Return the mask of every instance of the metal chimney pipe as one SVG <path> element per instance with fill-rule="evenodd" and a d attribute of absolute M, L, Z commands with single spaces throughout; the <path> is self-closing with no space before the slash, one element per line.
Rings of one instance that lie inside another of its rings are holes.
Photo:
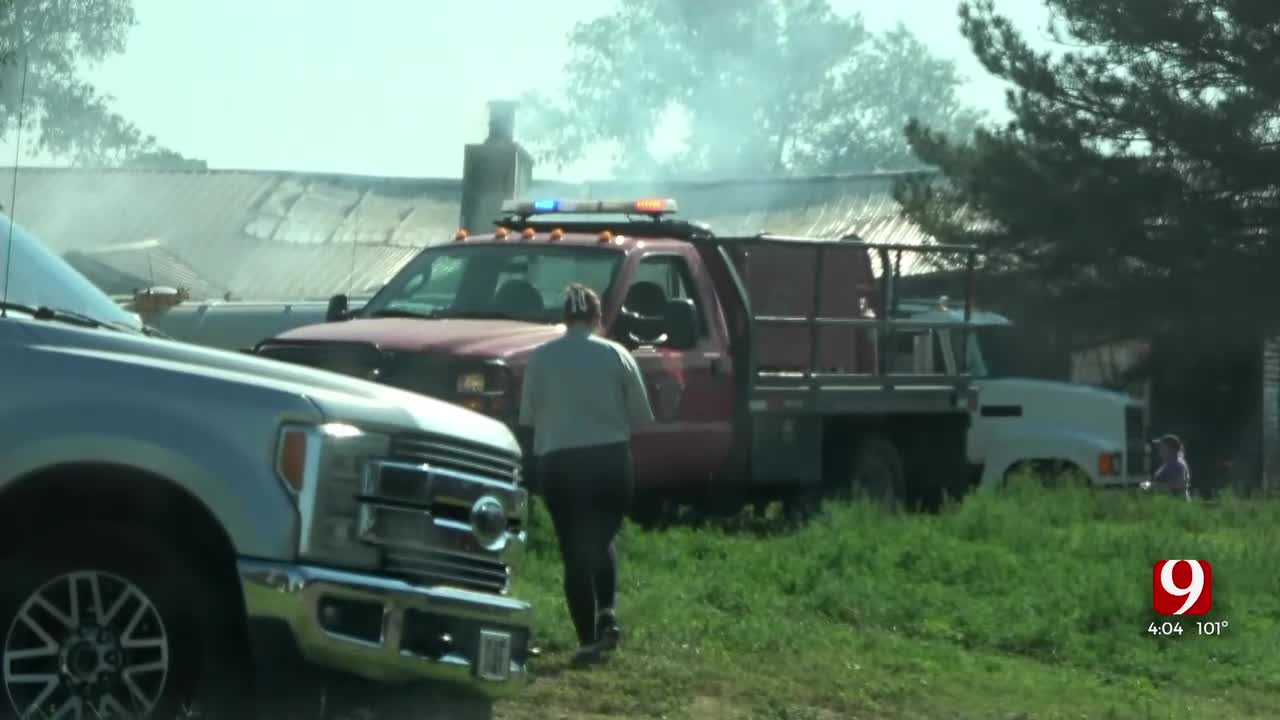
<path fill-rule="evenodd" d="M 489 127 L 488 136 L 485 140 L 486 144 L 501 143 L 514 143 L 514 131 L 515 113 L 519 102 L 512 100 L 493 100 L 488 103 L 489 115 Z"/>

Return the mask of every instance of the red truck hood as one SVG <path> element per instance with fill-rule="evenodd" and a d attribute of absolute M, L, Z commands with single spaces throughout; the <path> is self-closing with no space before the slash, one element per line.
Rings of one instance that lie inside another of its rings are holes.
<path fill-rule="evenodd" d="M 403 352 L 443 351 L 456 355 L 478 355 L 497 358 L 505 358 L 526 353 L 540 344 L 563 334 L 565 326 L 541 324 L 509 320 L 376 318 L 317 324 L 294 329 L 276 337 L 281 340 L 368 342 L 387 350 Z"/>

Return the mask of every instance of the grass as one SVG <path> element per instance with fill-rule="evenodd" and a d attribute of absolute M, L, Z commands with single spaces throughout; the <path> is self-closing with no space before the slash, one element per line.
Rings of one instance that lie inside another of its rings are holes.
<path fill-rule="evenodd" d="M 862 505 L 839 505 L 803 528 L 787 531 L 777 521 L 740 519 L 714 527 L 679 527 L 648 534 L 628 525 L 620 539 L 621 577 L 619 611 L 627 633 L 624 650 L 607 665 L 582 672 L 565 668 L 573 637 L 562 598 L 558 552 L 546 517 L 536 507 L 535 530 L 517 593 L 536 605 L 538 637 L 545 651 L 534 667 L 536 681 L 523 695 L 496 707 L 497 718 L 726 718 L 789 720 L 828 718 L 1280 718 L 1280 548 L 1280 500 L 1221 499 L 1210 504 L 1076 490 L 1045 491 L 1023 482 L 1007 493 L 973 497 L 936 515 L 901 515 Z M 1151 608 L 1152 564 L 1163 558 L 1201 558 L 1214 565 L 1214 606 L 1208 618 L 1230 623 L 1221 637 L 1197 636 L 1195 617 L 1183 618 L 1181 636 L 1153 637 L 1146 628 L 1159 619 Z"/>

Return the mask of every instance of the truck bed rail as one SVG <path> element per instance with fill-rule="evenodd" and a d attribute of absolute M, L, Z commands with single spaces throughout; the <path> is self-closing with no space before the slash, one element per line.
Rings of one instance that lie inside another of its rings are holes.
<path fill-rule="evenodd" d="M 972 398 L 972 380 L 964 352 L 956 372 L 941 371 L 932 359 L 933 344 L 939 342 L 938 330 L 956 330 L 962 347 L 967 347 L 972 326 L 972 299 L 978 249 L 972 246 L 938 244 L 921 246 L 761 234 L 742 238 L 716 238 L 718 248 L 734 276 L 750 320 L 748 336 L 751 409 L 758 411 L 777 410 L 824 412 L 922 412 L 967 410 Z M 902 254 L 962 255 L 965 274 L 963 319 L 958 321 L 924 321 L 895 317 Z M 912 360 L 912 367 L 902 368 L 903 358 Z M 812 277 L 811 286 L 795 280 Z M 904 339 L 911 350 L 903 353 Z"/>

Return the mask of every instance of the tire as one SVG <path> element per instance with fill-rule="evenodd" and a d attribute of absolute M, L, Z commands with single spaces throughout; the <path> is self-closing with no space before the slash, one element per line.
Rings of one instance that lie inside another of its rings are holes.
<path fill-rule="evenodd" d="M 74 718 L 136 717 L 172 718 L 191 708 L 200 693 L 202 670 L 216 666 L 210 659 L 229 657 L 215 652 L 226 645 L 216 606 L 210 588 L 169 545 L 126 528 L 105 524 L 77 525 L 71 530 L 34 539 L 0 561 L 0 639 L 0 680 L 5 688 L 0 697 L 0 718 L 24 717 L 28 714 Z"/>
<path fill-rule="evenodd" d="M 1017 462 L 1007 469 L 1002 479 L 1002 486 L 1007 488 L 1014 477 L 1023 472 L 1028 472 L 1037 478 L 1041 487 L 1047 490 L 1072 489 L 1081 489 L 1090 487 L 1091 483 L 1087 474 L 1075 464 L 1068 461 L 1052 460 L 1030 460 Z"/>
<path fill-rule="evenodd" d="M 898 505 L 906 496 L 906 477 L 904 465 L 895 445 L 882 435 L 869 435 L 857 446 L 844 492 L 847 496 L 866 498 L 875 503 L 890 506 Z"/>

